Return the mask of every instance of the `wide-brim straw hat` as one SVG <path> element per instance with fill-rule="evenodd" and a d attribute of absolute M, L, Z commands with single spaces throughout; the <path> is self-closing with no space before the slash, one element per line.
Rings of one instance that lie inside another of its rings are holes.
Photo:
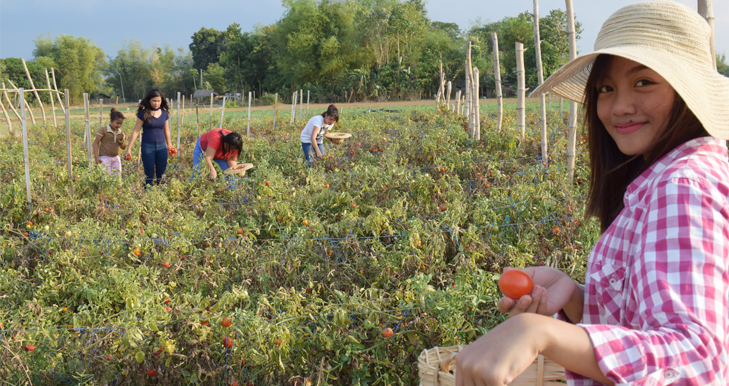
<path fill-rule="evenodd" d="M 227 175 L 235 175 L 244 176 L 246 171 L 254 167 L 254 165 L 250 163 L 241 163 L 243 164 L 239 164 L 234 168 L 230 168 L 226 169 L 223 173 Z"/>
<path fill-rule="evenodd" d="M 324 137 L 327 138 L 333 142 L 338 143 L 342 143 L 344 140 L 352 137 L 352 134 L 348 133 L 334 133 L 328 132 L 324 134 Z"/>
<path fill-rule="evenodd" d="M 563 66 L 531 93 L 535 95 L 549 92 L 569 100 L 584 104 L 584 89 L 597 55 L 606 54 L 622 57 L 649 67 L 663 77 L 686 103 L 710 135 L 729 140 L 729 79 L 714 70 L 710 44 L 710 28 L 706 20 L 690 8 L 672 1 L 663 0 L 637 3 L 622 8 L 616 12 L 603 24 L 594 46 L 594 52 L 578 57 Z"/>

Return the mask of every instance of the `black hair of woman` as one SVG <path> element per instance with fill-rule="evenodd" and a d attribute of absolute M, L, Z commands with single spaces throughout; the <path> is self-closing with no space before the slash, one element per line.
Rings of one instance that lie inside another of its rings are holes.
<path fill-rule="evenodd" d="M 151 122 L 151 115 L 152 111 L 156 111 L 152 107 L 150 103 L 151 98 L 160 97 L 161 99 L 160 109 L 162 109 L 169 112 L 169 106 L 165 97 L 161 90 L 157 89 L 153 89 L 149 91 L 141 101 L 138 108 L 137 113 L 144 111 L 144 113 L 142 121 Z"/>
<path fill-rule="evenodd" d="M 333 118 L 335 122 L 338 122 L 339 118 L 339 111 L 336 106 L 333 104 L 328 106 L 328 108 L 325 112 L 320 115 L 325 118 L 329 116 Z"/>
<path fill-rule="evenodd" d="M 110 120 L 111 122 L 115 121 L 119 119 L 124 120 L 125 118 L 123 114 L 114 108 L 112 108 L 111 111 L 110 116 Z"/>
<path fill-rule="evenodd" d="M 597 100 L 599 93 L 599 85 L 604 81 L 613 56 L 604 54 L 597 57 L 587 82 L 584 107 L 585 117 L 585 126 L 588 132 L 590 163 L 592 169 L 586 217 L 595 216 L 599 219 L 603 233 L 624 208 L 623 194 L 632 182 L 659 159 L 678 146 L 693 139 L 710 135 L 682 98 L 677 94 L 665 129 L 662 134 L 654 138 L 650 150 L 644 155 L 630 156 L 623 154 L 597 115 Z"/>
<path fill-rule="evenodd" d="M 242 150 L 242 138 L 240 134 L 236 132 L 232 132 L 224 136 L 222 129 L 220 135 L 222 150 L 223 154 L 227 156 L 231 152 L 237 150 L 239 155 Z"/>

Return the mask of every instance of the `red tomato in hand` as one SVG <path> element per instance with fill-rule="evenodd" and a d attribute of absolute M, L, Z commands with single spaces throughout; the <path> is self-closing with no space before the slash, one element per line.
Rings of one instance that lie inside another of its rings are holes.
<path fill-rule="evenodd" d="M 513 269 L 502 273 L 498 284 L 502 293 L 506 296 L 513 299 L 518 299 L 525 295 L 530 294 L 533 288 L 533 282 L 528 274 L 518 269 Z"/>

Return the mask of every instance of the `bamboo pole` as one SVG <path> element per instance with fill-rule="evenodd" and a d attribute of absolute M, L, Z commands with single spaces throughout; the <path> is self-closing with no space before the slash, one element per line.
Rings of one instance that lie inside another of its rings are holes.
<path fill-rule="evenodd" d="M 310 90 L 307 90 L 307 107 L 306 112 L 307 110 L 307 115 L 309 114 L 309 110 L 310 104 L 309 105 L 310 99 Z"/>
<path fill-rule="evenodd" d="M 525 129 L 525 84 L 524 61 L 524 50 L 522 42 L 515 42 L 516 55 L 517 75 L 517 126 L 521 131 L 522 143 L 526 136 Z"/>
<path fill-rule="evenodd" d="M 89 95 L 86 93 L 83 94 L 84 99 L 85 121 L 85 140 L 88 152 L 89 162 L 89 169 L 93 169 L 93 157 L 91 143 L 92 142 L 91 137 L 90 123 L 89 112 Z"/>
<path fill-rule="evenodd" d="M 21 117 L 22 135 L 24 156 L 25 186 L 27 202 L 29 206 L 29 213 L 32 212 L 31 201 L 31 188 L 29 172 L 29 158 L 28 151 L 27 128 L 25 116 L 25 103 L 24 93 L 22 87 L 19 90 L 19 96 L 21 100 L 20 106 L 21 112 Z"/>
<path fill-rule="evenodd" d="M 200 137 L 199 130 L 199 98 L 196 98 L 196 109 L 195 113 L 196 117 L 196 135 L 198 139 Z"/>
<path fill-rule="evenodd" d="M 577 103 L 573 101 L 570 101 L 570 105 L 568 129 L 567 171 L 568 183 L 572 185 L 574 178 L 575 156 L 577 128 L 576 130 L 577 112 Z M 567 22 L 569 45 L 569 54 L 570 60 L 574 60 L 576 57 L 576 39 L 574 21 L 574 14 L 572 4 L 572 0 L 566 0 L 566 6 Z"/>
<path fill-rule="evenodd" d="M 8 95 L 7 96 L 7 92 L 5 89 L 5 85 L 3 81 L 2 85 L 3 89 L 3 94 L 9 106 L 19 120 L 21 119 L 19 112 L 15 109 L 15 107 L 11 101 Z"/>
<path fill-rule="evenodd" d="M 213 128 L 213 103 L 214 93 L 211 92 L 210 101 L 210 130 L 214 129 Z"/>
<path fill-rule="evenodd" d="M 25 60 L 21 57 L 21 61 L 25 70 L 27 76 L 29 80 L 29 82 L 32 88 L 37 101 L 38 101 L 42 114 L 43 122 L 45 123 L 46 122 L 46 118 L 44 108 L 40 98 L 35 88 L 33 81 L 26 64 Z"/>
<path fill-rule="evenodd" d="M 469 97 L 468 97 L 471 86 L 471 80 L 468 76 L 469 73 L 468 68 L 468 60 L 467 58 L 465 63 L 466 69 L 463 75 L 465 79 L 466 83 L 466 89 L 463 93 L 463 114 L 466 118 L 466 127 L 468 127 L 468 113 L 469 115 L 468 105 Z"/>
<path fill-rule="evenodd" d="M 249 91 L 249 95 L 248 114 L 247 131 L 247 135 L 250 136 L 250 129 L 251 111 L 251 94 Z"/>
<path fill-rule="evenodd" d="M 563 118 L 563 98 L 560 97 L 559 105 L 560 119 L 561 121 Z"/>
<path fill-rule="evenodd" d="M 538 0 L 534 0 L 533 3 L 534 7 L 533 18 L 536 64 L 536 67 L 539 85 L 544 84 L 541 53 L 541 42 L 539 30 L 539 17 Z M 548 162 L 548 146 L 547 127 L 546 106 L 545 95 L 543 93 L 539 95 L 540 101 L 540 112 L 541 134 L 541 148 L 542 162 L 544 163 Z"/>
<path fill-rule="evenodd" d="M 182 95 L 182 108 L 181 106 L 182 115 L 179 119 L 181 120 L 180 124 L 184 124 L 185 108 L 185 95 Z M 181 93 L 178 93 L 178 99 L 180 94 Z M 179 148 L 179 144 L 178 142 L 178 146 Z"/>
<path fill-rule="evenodd" d="M 53 87 L 56 92 L 56 95 L 58 99 L 59 104 L 61 107 L 65 115 L 65 111 L 66 112 L 63 101 L 61 99 L 60 94 L 57 87 L 54 68 L 52 67 L 51 69 L 51 73 L 53 81 Z"/>
<path fill-rule="evenodd" d="M 9 134 L 13 135 L 13 130 L 11 120 L 9 115 L 7 111 L 4 106 L 4 105 L 0 100 L 0 107 L 2 110 L 4 116 L 5 116 L 8 127 Z"/>
<path fill-rule="evenodd" d="M 21 103 L 23 103 L 28 111 L 34 126 L 36 125 L 36 121 L 35 120 L 34 115 L 30 106 L 23 96 L 23 98 L 21 99 Z M 8 79 L 8 82 L 14 90 L 20 94 L 22 93 L 12 82 L 12 81 Z"/>
<path fill-rule="evenodd" d="M 480 140 L 480 99 L 479 101 L 480 82 L 479 71 L 477 67 L 474 67 L 473 70 L 473 100 L 474 98 L 473 105 L 473 115 L 474 127 L 473 134 L 472 138 L 476 140 Z"/>
<path fill-rule="evenodd" d="M 299 100 L 299 115 L 301 115 L 303 111 L 303 89 L 300 89 Z"/>
<path fill-rule="evenodd" d="M 492 32 L 493 50 L 494 71 L 495 81 L 495 87 L 497 103 L 497 121 L 496 126 L 497 132 L 501 132 L 503 117 L 503 98 L 501 80 L 500 67 L 498 41 L 498 37 L 496 32 Z"/>
<path fill-rule="evenodd" d="M 69 180 L 69 198 L 73 197 L 73 192 L 72 183 L 73 179 L 72 162 L 72 158 L 71 131 L 69 111 L 69 90 L 65 88 L 64 100 L 65 98 L 65 106 L 64 110 L 66 129 L 67 165 Z"/>
<path fill-rule="evenodd" d="M 220 123 L 219 127 L 222 128 L 223 128 L 224 111 L 225 111 L 226 98 L 224 95 L 223 100 L 223 105 L 222 107 L 220 119 Z"/>
<path fill-rule="evenodd" d="M 176 148 L 179 152 L 180 148 L 181 124 L 180 113 L 181 108 L 180 103 L 180 98 L 181 94 L 179 91 L 177 94 L 177 130 L 177 144 Z"/>
<path fill-rule="evenodd" d="M 51 104 L 52 108 L 52 112 L 54 127 L 58 127 L 55 112 L 55 105 L 54 101 L 53 92 L 49 90 L 49 97 Z M 44 68 L 47 82 L 48 88 L 51 89 L 50 79 L 49 77 L 48 70 Z"/>
<path fill-rule="evenodd" d="M 455 101 L 455 112 L 458 114 L 460 114 L 461 104 L 461 90 L 459 90 L 456 92 Z"/>
<path fill-rule="evenodd" d="M 698 0 L 698 13 L 707 20 L 711 30 L 710 39 L 710 49 L 713 63 L 715 71 L 717 68 L 716 56 L 715 45 L 715 32 L 714 23 L 713 4 L 713 0 Z"/>
<path fill-rule="evenodd" d="M 103 124 L 103 99 L 101 98 L 99 98 L 99 125 L 97 128 L 102 126 Z"/>

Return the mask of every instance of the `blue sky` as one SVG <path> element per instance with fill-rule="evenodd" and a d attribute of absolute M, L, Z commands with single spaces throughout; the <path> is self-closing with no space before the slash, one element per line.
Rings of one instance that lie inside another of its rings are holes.
<path fill-rule="evenodd" d="M 257 23 L 270 24 L 279 19 L 284 11 L 279 0 L 220 0 L 208 2 L 184 0 L 171 0 L 166 2 L 133 0 L 118 2 L 94 0 L 0 0 L 0 58 L 21 57 L 31 59 L 35 39 L 40 35 L 49 34 L 53 36 L 64 34 L 89 38 L 109 55 L 113 56 L 124 40 L 139 40 L 146 46 L 171 44 L 173 48 L 188 47 L 193 33 L 203 27 L 222 30 L 234 22 L 239 23 L 244 31 L 250 31 Z M 431 20 L 457 23 L 464 30 L 479 18 L 485 21 L 497 21 L 506 16 L 514 16 L 523 11 L 532 9 L 532 0 L 428 0 L 426 5 Z M 613 12 L 623 6 L 638 1 L 634 0 L 599 1 L 595 0 L 572 0 L 577 19 L 583 23 L 584 34 L 578 44 L 581 54 L 592 51 L 593 43 L 604 20 Z M 729 0 L 714 1 L 717 53 L 729 53 Z M 545 15 L 552 9 L 565 7 L 564 0 L 540 0 L 540 15 Z M 696 10 L 696 0 L 677 0 Z"/>

